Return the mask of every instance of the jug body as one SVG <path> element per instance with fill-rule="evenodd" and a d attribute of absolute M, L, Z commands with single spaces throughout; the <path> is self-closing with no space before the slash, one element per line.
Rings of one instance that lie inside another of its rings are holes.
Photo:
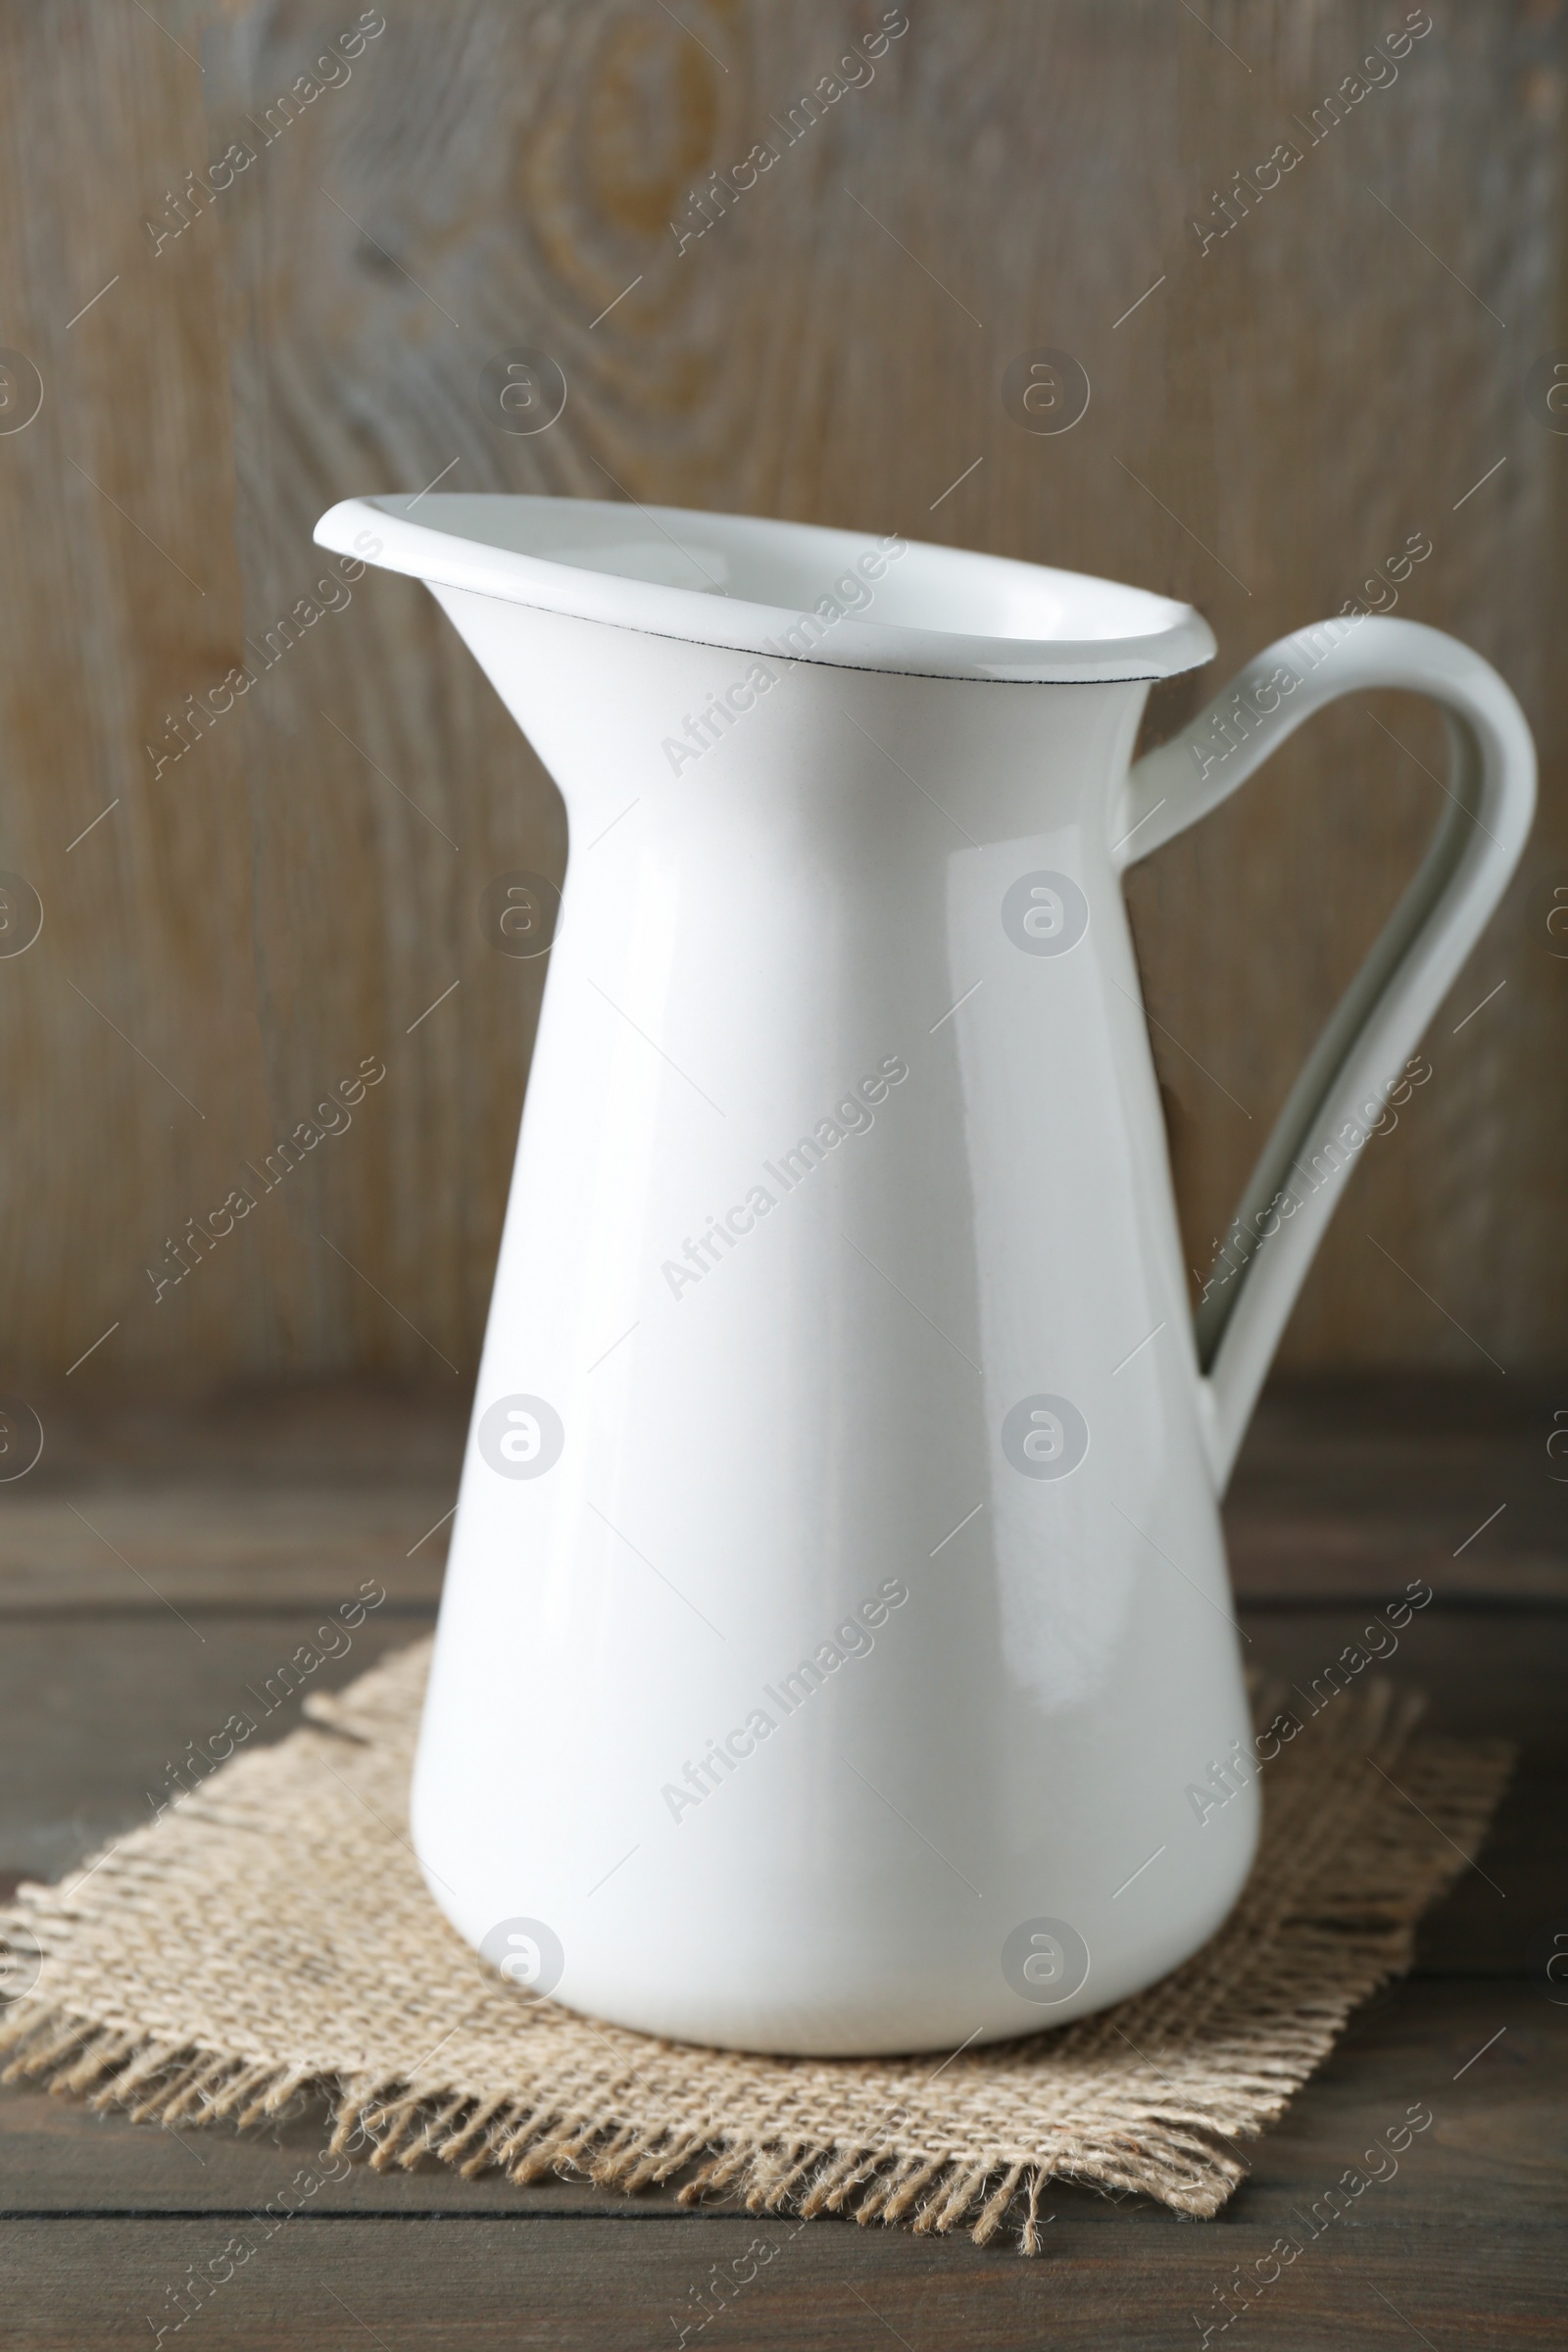
<path fill-rule="evenodd" d="M 436 591 L 566 795 L 572 840 L 474 1407 L 414 1789 L 414 1839 L 434 1895 L 473 1944 L 526 1953 L 521 1979 L 586 2011 L 677 2038 L 822 2054 L 954 2046 L 1057 2024 L 1135 1989 L 1193 1951 L 1221 1922 L 1246 1877 L 1257 1832 L 1256 1778 L 1157 1096 L 1111 833 L 1148 683 L 1007 683 L 776 662 L 511 604 L 448 585 Z"/>

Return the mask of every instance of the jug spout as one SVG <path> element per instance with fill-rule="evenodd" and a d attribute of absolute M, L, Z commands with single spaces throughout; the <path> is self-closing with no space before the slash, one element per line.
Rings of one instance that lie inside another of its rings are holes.
<path fill-rule="evenodd" d="M 651 834 L 805 827 L 824 855 L 853 855 L 856 842 L 876 858 L 921 804 L 945 817 L 948 839 L 976 846 L 1031 839 L 1067 822 L 1105 832 L 1123 787 L 1148 690 L 1148 680 L 1064 684 L 935 679 L 831 664 L 795 652 L 788 631 L 759 650 L 673 641 L 435 585 L 434 593 L 560 786 L 571 819 L 573 852 L 635 802 Z"/>
<path fill-rule="evenodd" d="M 1213 636 L 1193 609 L 1131 587 L 1003 559 L 910 543 L 895 532 L 861 534 L 589 501 L 440 495 L 348 500 L 322 516 L 316 535 L 324 546 L 426 580 L 536 744 L 569 800 L 598 810 L 606 750 L 642 782 L 678 781 L 738 741 L 750 775 L 760 714 L 800 699 L 785 691 L 803 670 L 821 672 L 848 703 L 856 680 L 873 677 L 995 684 L 1124 684 L 1138 688 L 1210 658 Z M 986 734 L 966 724 L 964 769 Z M 586 633 L 550 628 L 552 617 L 589 623 Z M 576 645 L 569 675 L 552 664 Z"/>

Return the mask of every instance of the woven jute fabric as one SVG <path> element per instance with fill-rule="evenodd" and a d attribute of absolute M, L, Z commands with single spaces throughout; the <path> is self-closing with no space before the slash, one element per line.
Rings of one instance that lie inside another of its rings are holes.
<path fill-rule="evenodd" d="M 1416 1708 L 1382 1687 L 1345 1690 L 1262 1769 L 1266 1830 L 1242 1900 L 1205 1949 L 1148 1991 L 1077 2024 L 940 2059 L 783 2060 L 664 2042 L 519 1996 L 459 1939 L 427 1895 L 407 1838 L 406 1795 L 429 1644 L 387 1659 L 340 1693 L 308 1701 L 309 1722 L 274 1747 L 238 1756 L 167 1812 L 54 1887 L 24 1886 L 0 1921 L 14 1987 L 38 1973 L 0 2025 L 8 2072 L 150 2121 L 258 2123 L 325 2096 L 339 2146 L 371 2144 L 380 2167 L 435 2157 L 470 2175 L 497 2166 L 518 2181 L 570 2171 L 628 2191 L 678 2177 L 687 2201 L 723 2192 L 759 2209 L 849 2216 L 989 2239 L 1005 2227 L 1025 2253 L 1039 2249 L 1039 2194 L 1053 2176 L 1152 2195 L 1194 2217 L 1214 2215 L 1249 2168 L 1240 2143 L 1278 2116 L 1364 1997 L 1408 1963 L 1419 1913 L 1479 1846 L 1510 1766 L 1504 1745 L 1412 1736 Z"/>

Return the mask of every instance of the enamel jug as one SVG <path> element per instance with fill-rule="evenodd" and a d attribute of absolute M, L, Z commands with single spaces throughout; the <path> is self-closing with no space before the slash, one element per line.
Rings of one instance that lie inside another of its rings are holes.
<path fill-rule="evenodd" d="M 515 1989 L 660 2035 L 786 2054 L 944 2050 L 1060 2024 L 1144 1987 L 1213 1935 L 1244 1886 L 1257 1836 L 1261 1757 L 1249 1716 L 1217 1506 L 1271 1354 L 1358 1148 L 1505 886 L 1532 819 L 1534 749 L 1512 693 L 1479 656 L 1426 626 L 1350 611 L 1271 646 L 1178 737 L 1131 764 L 1150 683 L 1207 662 L 1215 643 L 1196 611 L 1130 586 L 883 535 L 572 499 L 421 495 L 342 503 L 317 528 L 322 546 L 426 581 L 563 791 L 571 840 L 472 1416 L 413 1790 L 413 1840 L 436 1902 Z M 1195 1329 L 1121 875 L 1230 794 L 1311 710 L 1370 686 L 1422 691 L 1450 714 L 1453 774 L 1435 842 L 1264 1144 Z M 548 921 L 545 885 L 515 890 L 502 924 Z"/>

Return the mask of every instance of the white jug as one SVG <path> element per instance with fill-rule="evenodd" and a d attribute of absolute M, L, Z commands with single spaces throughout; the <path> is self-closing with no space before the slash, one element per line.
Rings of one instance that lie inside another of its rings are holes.
<path fill-rule="evenodd" d="M 1484 660 L 1430 627 L 1351 612 L 1273 645 L 1179 737 L 1128 768 L 1150 683 L 1210 659 L 1213 637 L 1192 609 L 1130 587 L 971 553 L 771 521 L 586 501 L 428 495 L 348 501 L 322 518 L 319 543 L 427 582 L 562 788 L 571 844 L 466 1460 L 414 1788 L 413 1839 L 436 1901 L 519 1990 L 664 2036 L 782 2053 L 949 2049 L 1066 2021 L 1137 1990 L 1190 1955 L 1226 1918 L 1253 1856 L 1261 1761 L 1245 1695 L 1217 1505 L 1272 1351 L 1359 1145 L 1509 879 L 1534 808 L 1534 747 L 1515 698 Z M 1195 1333 L 1121 873 L 1220 802 L 1313 709 L 1373 685 L 1420 689 L 1446 706 L 1455 750 L 1447 809 L 1426 860 L 1315 1051 L 1262 1152 Z"/>

